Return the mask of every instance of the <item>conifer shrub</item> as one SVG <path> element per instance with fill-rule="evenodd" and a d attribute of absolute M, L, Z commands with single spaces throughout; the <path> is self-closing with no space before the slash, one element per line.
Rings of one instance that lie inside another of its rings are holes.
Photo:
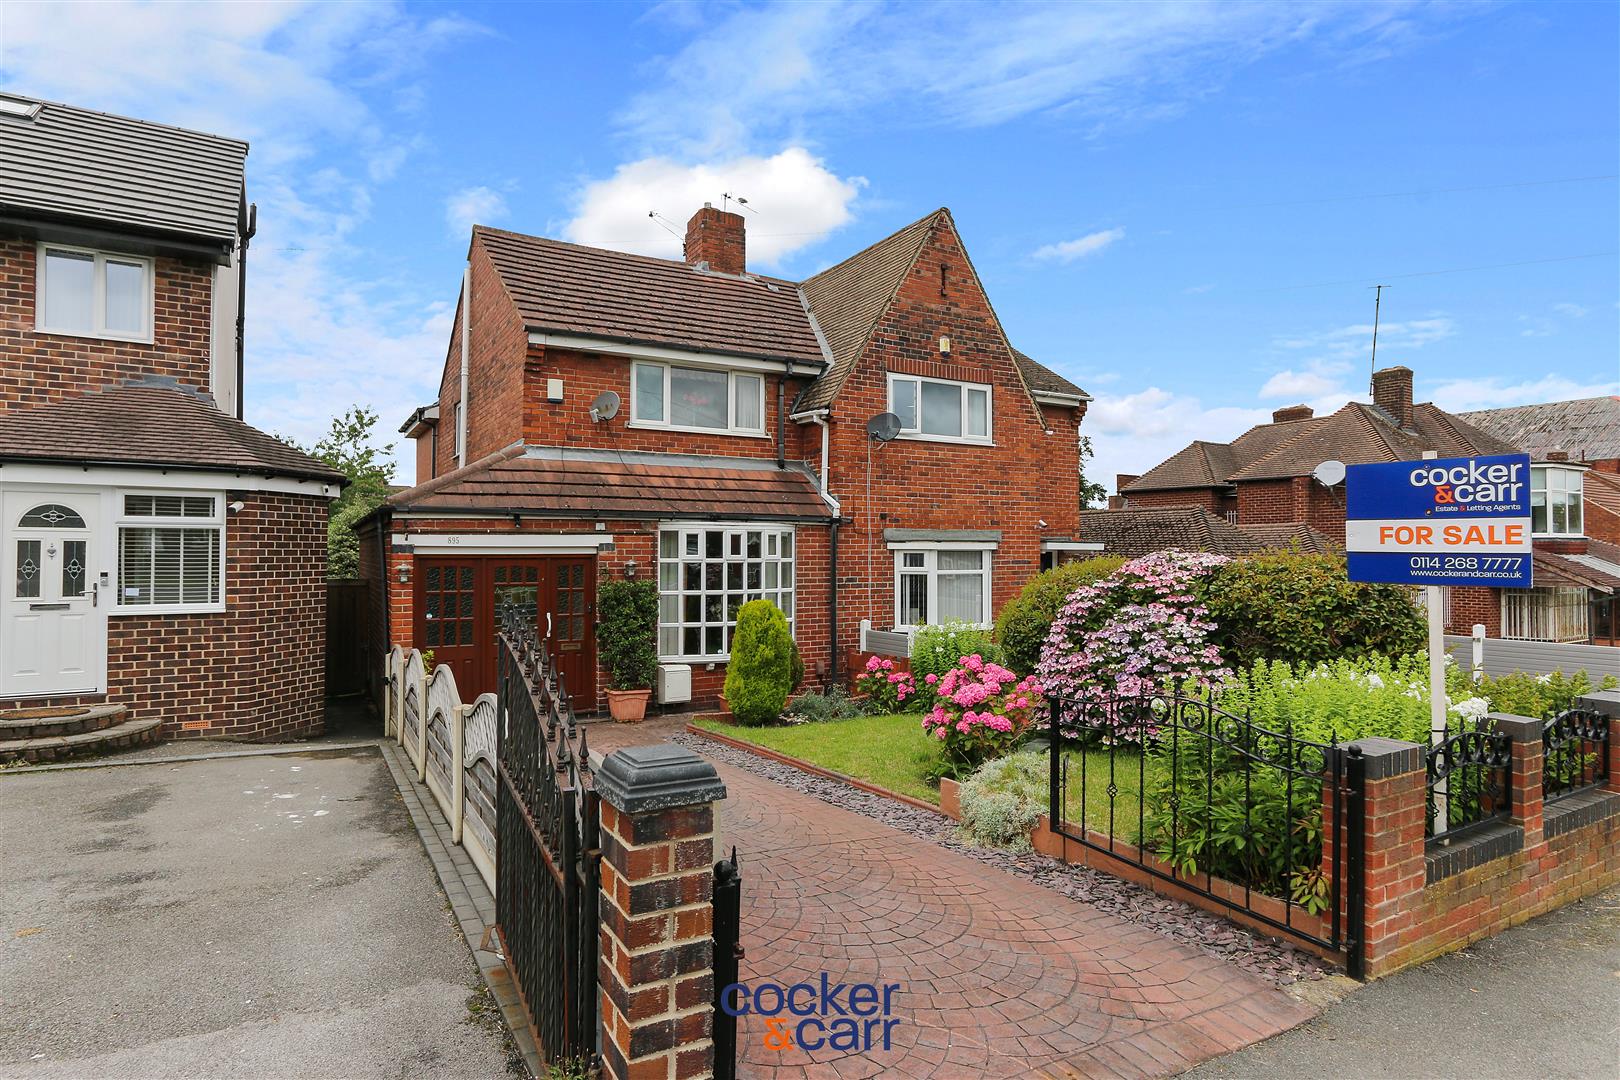
<path fill-rule="evenodd" d="M 755 600 L 744 604 L 739 610 L 724 686 L 726 701 L 737 723 L 749 726 L 759 726 L 777 721 L 781 716 L 792 686 L 794 645 L 785 616 L 774 604 L 766 600 Z"/>

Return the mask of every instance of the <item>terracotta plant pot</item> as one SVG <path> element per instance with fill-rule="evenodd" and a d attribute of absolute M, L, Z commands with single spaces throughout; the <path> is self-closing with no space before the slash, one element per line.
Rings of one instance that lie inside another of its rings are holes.
<path fill-rule="evenodd" d="M 620 722 L 639 722 L 645 717 L 647 703 L 651 694 L 651 689 L 638 690 L 608 690 L 607 694 L 610 714 L 613 720 Z"/>

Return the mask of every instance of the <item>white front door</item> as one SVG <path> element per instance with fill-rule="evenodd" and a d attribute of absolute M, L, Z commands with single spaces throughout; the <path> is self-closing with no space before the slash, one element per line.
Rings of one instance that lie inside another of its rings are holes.
<path fill-rule="evenodd" d="M 100 692 L 106 688 L 107 608 L 113 598 L 100 581 L 113 568 L 98 565 L 101 546 L 98 528 L 99 494 L 10 490 L 0 505 L 3 538 L 0 546 L 0 697 L 23 697 Z"/>

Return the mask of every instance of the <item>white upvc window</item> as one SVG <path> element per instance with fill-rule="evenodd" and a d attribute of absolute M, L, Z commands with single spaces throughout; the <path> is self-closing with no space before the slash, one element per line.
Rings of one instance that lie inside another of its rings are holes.
<path fill-rule="evenodd" d="M 193 492 L 156 493 L 143 491 L 119 493 L 117 612 L 154 614 L 219 611 L 224 609 L 224 551 L 225 535 L 223 494 L 200 494 Z"/>
<path fill-rule="evenodd" d="M 1549 466 L 1534 466 L 1531 470 L 1531 515 L 1533 536 L 1584 536 L 1583 509 L 1584 470 Z"/>
<path fill-rule="evenodd" d="M 983 546 L 930 546 L 895 548 L 895 629 L 908 630 L 926 625 L 955 621 L 984 625 L 989 624 L 991 608 L 991 566 L 993 549 Z"/>
<path fill-rule="evenodd" d="M 42 242 L 38 247 L 36 282 L 36 330 L 41 332 L 146 342 L 153 341 L 154 275 L 152 259 Z"/>
<path fill-rule="evenodd" d="M 1579 587 L 1537 587 L 1529 589 L 1501 589 L 1502 637 L 1510 639 L 1571 643 L 1587 642 L 1590 638 L 1590 601 L 1588 589 Z"/>
<path fill-rule="evenodd" d="M 894 374 L 888 376 L 889 410 L 900 418 L 902 437 L 923 439 L 990 443 L 992 428 L 992 393 L 989 385 Z"/>
<path fill-rule="evenodd" d="M 632 367 L 631 423 L 637 426 L 652 426 L 680 430 L 764 436 L 764 376 L 745 372 L 680 366 L 636 360 Z"/>
<path fill-rule="evenodd" d="M 730 644 L 740 606 L 750 600 L 767 599 L 779 607 L 792 627 L 794 618 L 794 530 L 781 525 L 706 526 L 668 525 L 660 530 L 658 580 L 660 593 L 659 656 L 668 660 L 722 661 L 729 658 Z"/>

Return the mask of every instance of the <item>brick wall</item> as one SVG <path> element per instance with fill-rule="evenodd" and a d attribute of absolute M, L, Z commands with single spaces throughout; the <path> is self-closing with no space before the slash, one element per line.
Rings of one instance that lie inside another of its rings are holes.
<path fill-rule="evenodd" d="M 187 384 L 205 389 L 210 386 L 210 359 L 212 265 L 161 257 L 154 259 L 154 342 L 150 344 L 42 333 L 35 331 L 37 247 L 32 239 L 0 237 L 0 354 L 6 361 L 0 368 L 0 411 L 19 406 L 51 402 L 112 383 L 148 374 L 172 376 Z"/>
<path fill-rule="evenodd" d="M 481 244 L 474 244 L 470 257 L 470 320 L 468 344 L 467 462 L 471 462 L 521 439 L 523 430 L 524 371 L 527 334 L 497 272 Z M 440 408 L 437 472 L 441 474 L 456 468 L 455 406 L 460 400 L 460 377 L 462 320 L 461 303 L 458 299 L 438 396 Z"/>
<path fill-rule="evenodd" d="M 1151 491 L 1125 496 L 1125 506 L 1129 508 L 1198 506 L 1224 518 L 1228 510 L 1237 508 L 1234 499 L 1223 495 L 1216 488 L 1197 488 Z"/>
<path fill-rule="evenodd" d="M 1501 637 L 1501 611 L 1500 590 L 1475 586 L 1456 586 L 1448 589 L 1449 599 L 1446 624 L 1446 633 L 1470 635 L 1475 624 L 1485 624 L 1487 637 Z"/>

